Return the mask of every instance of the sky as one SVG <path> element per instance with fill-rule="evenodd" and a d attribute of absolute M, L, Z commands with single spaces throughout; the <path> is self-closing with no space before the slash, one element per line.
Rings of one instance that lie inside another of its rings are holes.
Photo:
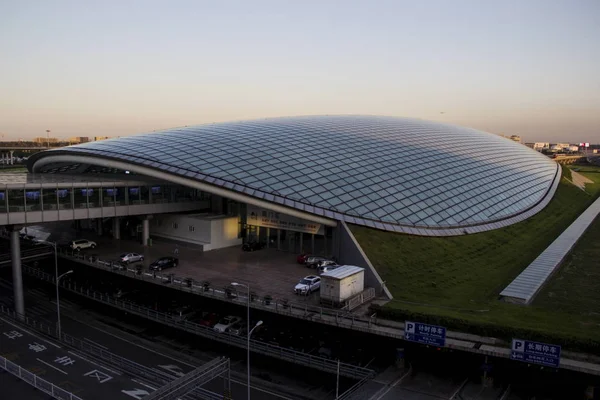
<path fill-rule="evenodd" d="M 521 135 L 525 141 L 600 142 L 600 0 L 485 0 L 361 1 L 297 0 L 196 1 L 112 0 L 94 1 L 0 0 L 0 140 L 24 140 L 45 135 L 48 128 L 54 137 L 89 136 L 121 136 L 185 125 L 280 116 L 338 114 L 364 114 L 411 117 L 457 124 L 503 135 Z"/>

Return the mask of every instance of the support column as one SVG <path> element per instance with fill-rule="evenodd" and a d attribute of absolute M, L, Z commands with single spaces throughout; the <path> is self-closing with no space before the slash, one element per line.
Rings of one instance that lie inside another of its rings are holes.
<path fill-rule="evenodd" d="M 148 241 L 150 233 L 150 229 L 149 222 L 151 216 L 145 216 L 142 222 L 142 242 L 143 246 L 148 246 Z"/>
<path fill-rule="evenodd" d="M 338 233 L 339 227 L 337 226 L 333 228 L 332 229 L 332 256 L 336 259 L 334 260 L 339 260 L 339 246 L 338 239 L 339 235 Z"/>
<path fill-rule="evenodd" d="M 299 246 L 300 249 L 299 254 L 300 254 L 304 253 L 303 242 L 303 232 L 300 232 L 299 235 L 300 235 Z"/>
<path fill-rule="evenodd" d="M 14 156 L 13 158 L 14 151 L 11 150 L 10 153 L 10 164 L 13 165 L 14 165 Z"/>
<path fill-rule="evenodd" d="M 280 238 L 281 234 L 280 229 L 277 229 L 277 250 L 281 250 L 281 242 Z"/>
<path fill-rule="evenodd" d="M 266 234 L 267 238 L 266 243 L 266 247 L 269 248 L 270 246 L 270 228 L 267 227 L 266 230 Z"/>
<path fill-rule="evenodd" d="M 114 217 L 112 221 L 113 223 L 113 228 L 112 226 L 113 234 L 113 238 L 116 239 L 120 239 L 120 218 L 118 217 Z"/>
<path fill-rule="evenodd" d="M 24 299 L 22 279 L 21 260 L 20 240 L 18 227 L 13 226 L 10 231 L 10 236 L 11 256 L 12 264 L 13 286 L 15 310 L 19 315 L 23 316 L 25 315 L 24 304 Z"/>
<path fill-rule="evenodd" d="M 310 254 L 315 254 L 315 234 L 311 234 L 311 249 Z"/>
<path fill-rule="evenodd" d="M 100 237 L 103 233 L 103 223 L 102 218 L 98 218 L 97 221 L 97 232 Z"/>

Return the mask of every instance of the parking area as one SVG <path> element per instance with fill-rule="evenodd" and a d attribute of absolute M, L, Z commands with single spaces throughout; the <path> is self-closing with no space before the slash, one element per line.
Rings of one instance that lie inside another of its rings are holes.
<path fill-rule="evenodd" d="M 55 226 L 37 226 L 29 232 L 39 232 L 45 230 L 50 233 L 47 240 L 65 242 L 75 239 L 89 239 L 98 245 L 93 249 L 80 250 L 82 254 L 97 256 L 99 259 L 116 262 L 123 253 L 135 252 L 144 256 L 144 261 L 132 265 L 142 265 L 144 270 L 148 270 L 149 264 L 161 257 L 174 256 L 177 248 L 178 266 L 163 271 L 163 273 L 172 273 L 181 278 L 191 278 L 198 282 L 208 281 L 213 288 L 224 288 L 236 281 L 250 286 L 252 291 L 261 297 L 269 295 L 276 299 L 286 299 L 314 304 L 319 304 L 319 296 L 317 291 L 308 296 L 295 296 L 293 288 L 306 275 L 317 274 L 316 270 L 297 263 L 295 254 L 267 248 L 250 252 L 244 251 L 238 246 L 204 252 L 194 248 L 169 242 L 154 241 L 152 246 L 146 248 L 136 241 L 123 239 L 118 240 L 103 236 L 99 236 L 92 232 L 79 233 L 67 226 L 61 228 Z"/>

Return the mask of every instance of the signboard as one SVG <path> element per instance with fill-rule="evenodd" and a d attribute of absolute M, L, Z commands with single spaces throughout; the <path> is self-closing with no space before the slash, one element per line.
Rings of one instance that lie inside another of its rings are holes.
<path fill-rule="evenodd" d="M 315 234 L 324 234 L 324 229 L 322 225 L 309 221 L 253 206 L 247 204 L 247 218 L 246 223 L 249 225 L 294 231 Z"/>
<path fill-rule="evenodd" d="M 561 346 L 518 339 L 513 339 L 510 358 L 515 360 L 557 368 L 559 367 L 560 360 Z"/>
<path fill-rule="evenodd" d="M 431 345 L 439 347 L 445 347 L 446 328 L 432 325 L 409 321 L 405 321 L 405 340 L 423 344 Z"/>
<path fill-rule="evenodd" d="M 588 142 L 584 142 L 586 143 L 581 143 L 580 142 L 579 147 L 584 147 L 588 148 L 590 145 L 590 143 Z"/>

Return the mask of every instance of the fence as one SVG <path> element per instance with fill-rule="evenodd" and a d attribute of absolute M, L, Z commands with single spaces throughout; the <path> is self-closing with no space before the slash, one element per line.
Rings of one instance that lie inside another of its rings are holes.
<path fill-rule="evenodd" d="M 64 390 L 57 386 L 22 368 L 18 365 L 1 356 L 0 357 L 0 368 L 1 368 L 24 381 L 35 388 L 59 400 L 82 400 L 81 398 L 76 396 L 69 392 Z"/>
<path fill-rule="evenodd" d="M 270 299 L 251 296 L 250 307 L 293 317 L 317 321 L 324 324 L 385 336 L 403 339 L 403 331 L 399 329 L 387 329 L 376 326 L 371 319 L 360 318 L 345 309 L 333 309 L 301 303 L 291 302 L 285 299 Z M 244 292 L 238 292 L 235 288 L 216 288 L 204 285 L 199 281 L 189 278 L 177 277 L 173 274 L 150 273 L 124 266 L 119 263 L 102 260 L 94 256 L 85 256 L 62 248 L 59 255 L 63 258 L 132 278 L 147 281 L 171 282 L 171 288 L 219 300 L 246 305 L 248 299 Z M 366 296 L 375 295 L 375 289 Z"/>
<path fill-rule="evenodd" d="M 61 281 L 59 285 L 70 291 L 99 302 L 128 312 L 159 323 L 219 342 L 245 349 L 247 345 L 247 339 L 225 332 L 216 332 L 211 328 L 161 312 L 126 301 L 119 300 L 104 294 L 78 286 L 74 283 Z M 337 361 L 332 360 L 281 347 L 268 344 L 251 338 L 250 350 L 268 356 L 331 373 L 336 375 L 338 368 Z M 360 380 L 366 377 L 374 376 L 373 370 L 349 364 L 341 363 L 339 372 L 341 376 Z M 54 276 L 36 268 L 23 266 L 23 271 L 29 275 L 50 282 L 54 282 Z"/>

